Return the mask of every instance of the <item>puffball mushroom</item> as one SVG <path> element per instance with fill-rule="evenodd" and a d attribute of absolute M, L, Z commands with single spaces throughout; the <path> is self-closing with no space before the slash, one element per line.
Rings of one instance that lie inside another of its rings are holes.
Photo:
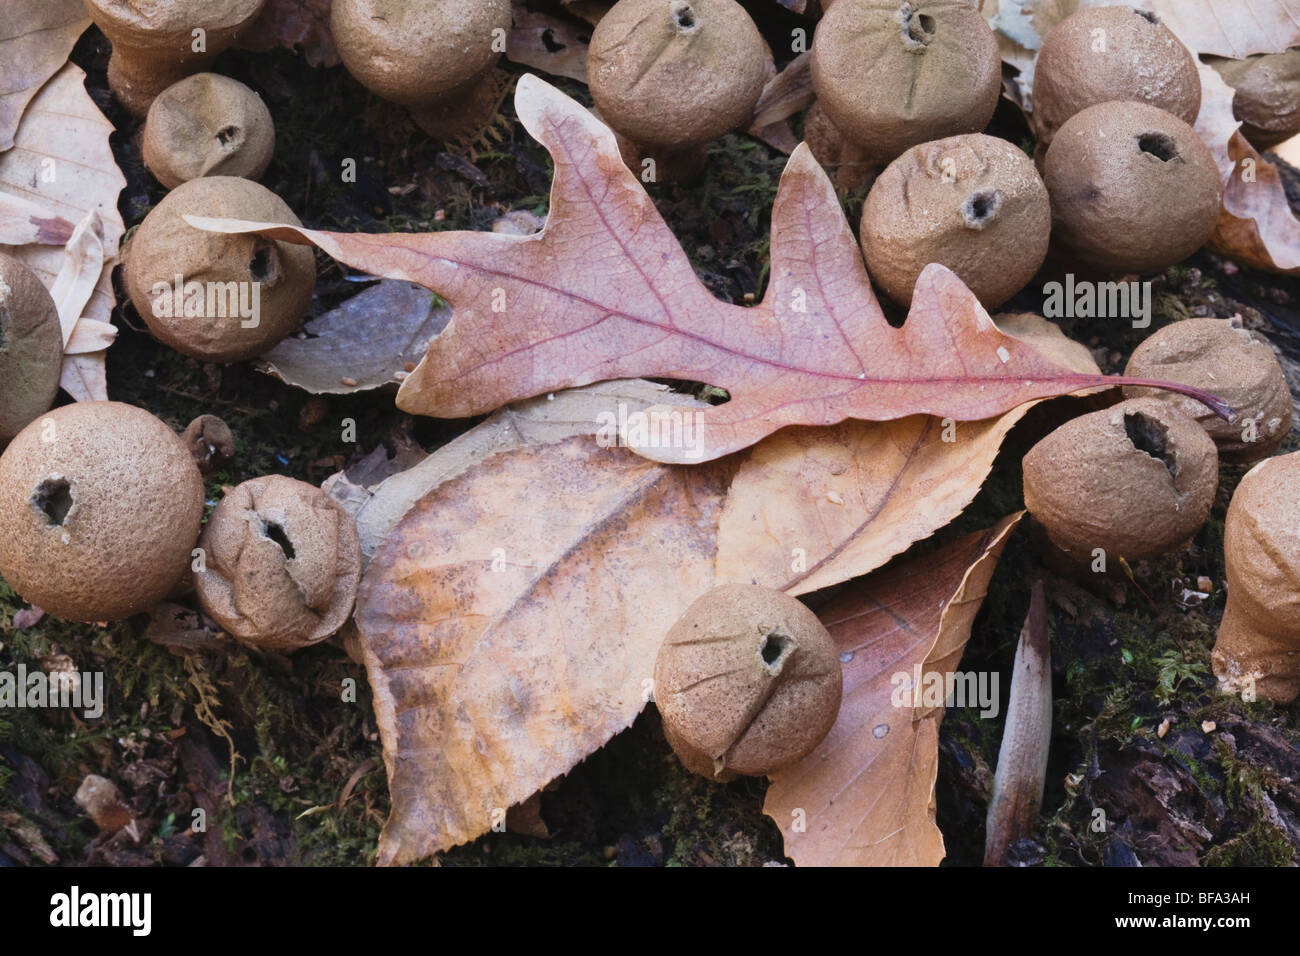
<path fill-rule="evenodd" d="M 241 82 L 213 73 L 199 73 L 181 80 L 163 91 L 149 108 L 143 134 L 142 157 L 147 168 L 168 190 L 197 177 L 218 175 L 233 176 L 255 180 L 261 177 L 270 163 L 274 149 L 274 125 L 269 111 L 259 96 Z"/>
<path fill-rule="evenodd" d="M 284 201 L 257 183 L 239 177 L 212 176 L 184 182 L 161 200 L 131 237 L 124 252 L 126 288 L 134 306 L 156 338 L 182 354 L 208 362 L 227 363 L 254 357 L 270 349 L 296 328 L 309 307 L 316 280 L 315 257 L 311 248 L 250 235 L 228 235 L 195 229 L 182 216 L 215 217 L 302 225 Z"/>
<path fill-rule="evenodd" d="M 1255 697 L 1282 703 L 1292 702 L 1300 692 L 1300 452 L 1261 461 L 1241 479 L 1230 503 L 1225 523 L 1225 552 L 1228 588 L 1226 607 L 1212 655 L 1212 666 L 1222 691 L 1236 694 L 1253 690 Z"/>
<path fill-rule="evenodd" d="M 842 669 L 832 639 L 813 612 L 796 599 L 772 589 L 751 585 L 725 585 L 713 588 L 697 599 L 671 628 L 659 652 L 655 668 L 655 698 L 669 743 L 687 769 L 714 780 L 772 773 L 804 758 L 823 738 L 836 720 L 842 693 Z"/>
<path fill-rule="evenodd" d="M 1241 132 L 1257 150 L 1267 150 L 1300 133 L 1300 48 L 1294 48 L 1278 54 L 1260 54 L 1239 60 L 1217 57 L 1205 57 L 1206 62 L 1234 89 L 1233 106 L 1234 116 L 1242 121 Z"/>
<path fill-rule="evenodd" d="M 493 93 L 491 85 L 483 83 L 499 58 L 512 25 L 511 0 L 334 0 L 329 12 L 331 32 L 343 64 L 357 81 L 383 99 L 409 107 L 414 120 L 430 135 L 445 139 L 461 134 L 469 116 L 486 112 L 485 120 L 497 103 L 492 95 L 485 104 L 482 96 Z"/>
<path fill-rule="evenodd" d="M 1034 276 L 1047 254 L 1051 225 L 1051 208 L 1047 191 L 1031 160 L 1010 142 L 982 134 L 966 134 L 914 146 L 890 164 L 876 180 L 864 204 L 859 235 L 869 274 L 897 303 L 910 304 L 915 282 L 928 263 L 938 262 L 953 270 L 988 309 L 998 306 L 1017 293 Z"/>
<path fill-rule="evenodd" d="M 90 401 L 58 407 L 27 426 L 0 456 L 0 574 L 25 599 L 59 618 L 87 622 L 117 620 L 148 610 L 170 592 L 187 569 L 204 511 L 204 486 L 191 456 L 171 428 L 141 408 L 116 402 Z"/>
<path fill-rule="evenodd" d="M 1289 433 L 1292 417 L 1292 399 L 1284 374 L 1272 348 L 1262 337 L 1226 320 L 1200 318 L 1177 321 L 1155 332 L 1136 348 L 1124 372 L 1125 376 L 1160 380 L 1195 386 L 1220 397 L 1238 413 L 1233 423 L 1225 421 L 1193 398 L 1165 390 L 1128 386 L 1123 389 L 1126 397 L 1148 396 L 1174 405 L 1201 425 L 1215 442 L 1221 461 L 1246 464 L 1267 457 Z"/>
<path fill-rule="evenodd" d="M 1001 61 L 995 35 L 975 5 L 962 0 L 838 0 L 817 25 L 811 50 L 811 76 L 818 103 L 844 136 L 861 147 L 878 163 L 888 162 L 919 143 L 983 129 L 992 118 L 1001 90 Z"/>
<path fill-rule="evenodd" d="M 207 68 L 219 54 L 229 47 L 259 13 L 267 0 L 96 0 L 84 0 L 89 15 L 113 45 L 108 67 L 108 82 L 116 98 L 134 115 L 143 119 L 155 97 L 178 80 Z"/>
<path fill-rule="evenodd" d="M 1152 273 L 1189 257 L 1209 239 L 1217 224 L 1221 199 L 1221 183 L 1216 161 L 1191 126 L 1166 111 L 1143 103 L 1117 101 L 1096 105 L 1076 113 L 1059 129 L 1046 155 L 1044 180 L 1051 200 L 1053 238 L 1083 264 L 1109 273 Z"/>
<path fill-rule="evenodd" d="M 764 85 L 766 46 L 748 13 L 734 0 L 620 0 L 601 19 L 592 34 L 587 60 L 590 93 L 601 116 L 619 135 L 624 159 L 637 174 L 643 174 L 642 157 L 654 159 L 654 181 L 683 180 L 697 174 L 704 166 L 705 144 L 749 122 Z"/>
<path fill-rule="evenodd" d="M 339 630 L 350 615 L 360 578 L 361 558 L 359 535 L 353 518 L 318 487 L 285 476 L 275 475 L 248 480 L 226 493 L 209 518 L 199 542 L 205 564 L 194 576 L 201 608 L 226 631 L 240 641 L 262 649 L 287 652 L 320 642 Z"/>
<path fill-rule="evenodd" d="M 1122 6 L 1083 7 L 1056 25 L 1043 42 L 1034 69 L 1032 124 L 1041 148 L 1046 150 L 1063 124 L 1083 109 L 1110 101 L 1136 101 L 1160 108 L 1192 125 L 1200 110 L 1201 88 L 1197 65 L 1193 55 L 1153 12 Z"/>
<path fill-rule="evenodd" d="M 1075 566 L 1091 563 L 1096 549 L 1102 549 L 1110 562 L 1120 556 L 1130 561 L 1146 559 L 1178 549 L 1188 542 L 1209 516 L 1218 485 L 1218 458 L 1214 443 L 1202 428 L 1171 404 L 1153 398 L 1137 398 L 1070 420 L 1037 443 L 1023 459 L 1024 504 L 1052 542 Z"/>
<path fill-rule="evenodd" d="M 60 322 L 55 303 L 41 281 L 25 264 L 0 252 L 0 448 L 54 403 L 59 387 L 63 355 L 63 343 Z"/>

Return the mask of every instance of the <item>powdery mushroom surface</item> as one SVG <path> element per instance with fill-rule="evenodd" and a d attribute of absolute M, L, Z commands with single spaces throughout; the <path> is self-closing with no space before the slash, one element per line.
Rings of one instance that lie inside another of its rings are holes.
<path fill-rule="evenodd" d="M 72 737 L 69 711 L 9 710 L 0 726 L 0 810 L 32 821 L 61 861 L 123 864 L 190 863 L 202 852 L 210 863 L 366 864 L 371 860 L 390 803 L 365 672 L 329 642 L 297 652 L 283 667 L 230 644 L 193 656 L 195 670 L 142 635 L 141 620 L 99 629 L 49 619 L 20 628 L 14 617 L 27 606 L 0 583 L 0 669 L 69 656 L 80 670 L 104 670 L 107 702 L 99 734 Z M 1188 550 L 1133 567 L 1151 603 L 1130 585 L 1107 595 L 1061 586 L 1050 609 L 1058 701 L 1044 803 L 1045 843 L 1031 854 L 1067 865 L 1291 862 L 1300 858 L 1300 836 L 1269 821 L 1300 818 L 1300 789 L 1265 785 L 1279 775 L 1300 781 L 1296 710 L 1215 696 L 1208 661 L 1224 605 L 1222 543 L 1225 506 L 1244 469 L 1228 466 L 1210 519 Z M 264 180 L 309 227 L 368 231 L 428 229 L 440 209 L 444 229 L 484 229 L 509 210 L 546 211 L 548 158 L 505 110 L 502 143 L 472 166 L 433 147 L 398 107 L 368 96 L 340 70 L 317 72 L 290 53 L 224 54 L 215 68 L 262 92 L 278 126 L 276 155 Z M 444 854 L 443 864 L 758 864 L 782 858 L 780 833 L 761 811 L 764 783 L 750 778 L 719 786 L 687 773 L 672 755 L 653 708 L 539 800 L 551 839 L 497 832 Z M 380 393 L 313 397 L 239 363 L 224 369 L 187 360 L 132 329 L 117 315 L 122 335 L 107 357 L 113 398 L 145 407 L 179 431 L 200 414 L 218 414 L 234 431 L 239 451 L 233 462 L 206 479 L 207 500 L 250 478 L 279 472 L 314 484 L 383 443 L 398 451 L 408 439 L 429 451 L 457 435 L 465 423 L 408 419 Z M 769 210 L 784 159 L 746 137 L 728 136 L 711 146 L 709 174 L 697 185 L 652 193 L 711 291 L 734 301 L 763 287 Z M 1164 273 L 1153 288 L 1153 328 L 1190 315 L 1243 316 L 1285 350 L 1294 395 L 1300 393 L 1300 281 L 1224 267 L 1204 252 Z M 983 857 L 983 822 L 1004 721 L 952 708 L 941 725 L 937 801 L 950 863 L 978 865 Z M 1007 669 L 1011 642 L 1025 618 L 1031 581 L 1044 572 L 1026 533 L 1019 531 L 1008 544 L 967 648 L 962 670 Z M 924 551 L 994 522 L 1020 505 L 1020 461 L 1039 434 L 1060 420 L 1058 406 L 1034 409 L 1009 437 L 984 490 L 961 520 L 915 550 Z M 107 45 L 92 32 L 73 55 L 120 133 L 113 142 L 130 181 L 120 204 L 129 225 L 137 225 L 163 192 L 141 167 L 130 116 L 109 99 L 105 79 Z M 112 779 L 158 839 L 100 841 L 73 798 L 89 772 Z M 1094 347 L 1104 371 L 1118 373 L 1146 332 L 1122 323 L 1064 319 L 1064 330 Z M 318 316 L 358 289 L 335 264 L 325 263 L 310 314 Z M 195 717 L 199 704 L 210 703 L 230 724 L 228 742 Z M 209 829 L 200 844 L 184 833 L 194 805 L 208 808 Z M 1017 143 L 1030 142 L 1028 130 L 1000 112 L 993 131 Z M 1122 824 L 1106 835 L 1089 832 L 1093 803 Z M 796 25 L 773 5 L 760 27 L 771 37 Z M 204 640 L 196 621 L 171 619 L 173 639 Z M 1002 309 L 1042 312 L 1042 296 L 1022 293 Z M 357 446 L 340 458 L 342 419 L 356 422 Z M 233 811 L 225 806 L 231 745 L 238 751 Z M 339 183 L 340 163 L 356 158 L 357 183 Z M 356 679 L 356 704 L 340 704 L 340 688 Z M 0 862 L 25 849 L 6 839 Z M 564 90 L 590 103 L 581 86 L 561 81 Z M 1300 201 L 1300 177 L 1287 170 L 1294 200 Z M 1214 585 L 1197 605 L 1200 576 Z M 518 829 L 537 817 L 511 813 Z M 847 211 L 858 222 L 860 192 Z M 1280 451 L 1300 449 L 1294 433 Z"/>

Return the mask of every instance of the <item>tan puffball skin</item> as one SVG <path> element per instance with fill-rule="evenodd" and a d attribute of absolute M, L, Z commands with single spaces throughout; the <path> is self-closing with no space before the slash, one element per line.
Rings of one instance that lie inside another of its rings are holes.
<path fill-rule="evenodd" d="M 671 628 L 659 652 L 654 674 L 655 697 L 669 744 L 689 770 L 714 780 L 771 773 L 793 764 L 813 750 L 831 728 L 839 711 L 843 673 L 833 641 L 814 613 L 797 600 L 781 592 L 753 585 L 722 585 L 700 596 Z"/>
<path fill-rule="evenodd" d="M 344 66 L 357 81 L 383 99 L 414 108 L 432 105 L 466 91 L 500 59 L 494 41 L 509 34 L 512 23 L 510 0 L 334 0 L 330 12 L 331 31 Z"/>
<path fill-rule="evenodd" d="M 607 123 L 626 138 L 642 146 L 677 149 L 701 146 L 749 122 L 765 81 L 765 44 L 745 9 L 733 0 L 619 0 L 596 26 L 588 52 L 589 86 L 596 108 Z"/>
<path fill-rule="evenodd" d="M 1110 101 L 1136 101 L 1160 108 L 1191 124 L 1195 122 L 1201 103 L 1201 85 L 1195 60 L 1180 40 L 1152 14 L 1126 6 L 1086 7 L 1066 18 L 1049 32 L 1038 55 L 1034 72 L 1032 124 L 1041 148 L 1047 148 L 1062 125 L 1081 110 Z M 1105 50 L 1097 49 L 1104 37 Z"/>
<path fill-rule="evenodd" d="M 1125 397 L 1151 397 L 1170 403 L 1199 423 L 1216 443 L 1221 461 L 1240 464 L 1257 461 L 1270 455 L 1289 433 L 1292 417 L 1292 401 L 1289 387 L 1273 350 L 1263 338 L 1226 320 L 1198 318 L 1174 322 L 1148 337 L 1136 348 L 1124 372 L 1126 376 L 1167 381 L 1198 387 L 1225 400 L 1237 412 L 1237 422 L 1228 423 L 1193 398 L 1166 390 L 1125 386 Z M 1253 421 L 1254 441 L 1247 441 L 1247 420 Z"/>
<path fill-rule="evenodd" d="M 1264 460 L 1242 478 L 1229 505 L 1225 526 L 1225 550 L 1228 590 L 1226 607 L 1212 656 L 1213 669 L 1222 691 L 1239 694 L 1253 687 L 1257 698 L 1288 704 L 1300 694 L 1300 452 Z"/>
<path fill-rule="evenodd" d="M 359 535 L 353 518 L 318 487 L 285 476 L 273 475 L 247 481 L 226 493 L 205 525 L 199 545 L 204 551 L 205 567 L 195 574 L 197 591 L 203 610 L 236 639 L 266 650 L 290 651 L 319 642 L 339 630 L 350 615 L 360 578 L 361 560 Z M 283 545 L 285 541 L 293 553 L 291 558 Z"/>
<path fill-rule="evenodd" d="M 166 88 L 154 101 L 149 110 L 143 132 L 142 155 L 146 167 L 168 190 L 195 178 L 218 175 L 258 180 L 268 167 L 274 151 L 275 133 L 271 114 L 259 96 L 241 82 L 213 73 L 198 73 Z"/>
<path fill-rule="evenodd" d="M 954 271 L 987 309 L 996 307 L 1019 292 L 1034 276 L 1047 254 L 1051 227 L 1051 207 L 1046 189 L 1029 157 L 1007 141 L 982 134 L 967 134 L 914 146 L 890 164 L 876 180 L 864 204 L 860 227 L 860 241 L 870 277 L 896 302 L 910 305 L 915 281 L 929 262 L 941 263 Z"/>
<path fill-rule="evenodd" d="M 1075 564 L 1087 566 L 1097 548 L 1105 550 L 1109 567 L 1121 557 L 1131 562 L 1174 551 L 1188 542 L 1208 518 L 1218 486 L 1218 457 L 1213 441 L 1194 421 L 1163 401 L 1142 397 L 1070 420 L 1037 443 L 1023 459 L 1024 498 L 1027 509 L 1043 528 L 1051 542 Z M 1138 445 L 1164 451 L 1159 458 Z"/>
<path fill-rule="evenodd" d="M 84 0 L 88 13 L 113 46 L 108 68 L 108 82 L 115 96 L 135 117 L 144 118 L 154 98 L 166 88 L 186 76 L 206 69 L 218 55 L 229 47 L 260 13 L 267 0 Z M 203 30 L 203 51 L 195 51 L 195 29 Z"/>
<path fill-rule="evenodd" d="M 188 567 L 204 510 L 204 486 L 192 458 L 171 428 L 141 408 L 115 402 L 93 401 L 59 407 L 28 425 L 0 456 L 0 574 L 25 599 L 58 618 L 86 622 L 118 620 L 149 610 L 169 593 Z"/>
<path fill-rule="evenodd" d="M 1133 102 L 1113 102 L 1090 107 L 1074 115 L 1061 127 L 1046 154 L 1044 180 L 1052 203 L 1052 239 L 1085 265 L 1108 273 L 1154 273 L 1187 258 L 1207 241 L 1217 225 L 1221 199 L 1221 184 L 1215 160 L 1191 126 L 1159 108 Z"/>
<path fill-rule="evenodd" d="M 63 356 L 62 332 L 56 305 L 41 281 L 25 264 L 0 252 L 0 449 L 21 430 L 53 404 L 58 392 Z"/>
<path fill-rule="evenodd" d="M 1233 107 L 1234 115 L 1243 122 L 1241 131 L 1251 144 L 1261 151 L 1269 149 L 1300 133 L 1300 48 L 1293 48 L 1283 53 L 1254 55 L 1241 60 L 1207 56 L 1206 60 L 1234 90 Z"/>
<path fill-rule="evenodd" d="M 257 183 L 238 177 L 212 176 L 192 180 L 173 189 L 148 215 L 130 239 L 125 251 L 125 285 L 134 306 L 155 337 L 180 353 L 208 362 L 227 363 L 259 356 L 294 331 L 310 306 L 316 275 L 312 248 L 249 235 L 227 235 L 196 229 L 182 219 L 186 215 L 302 225 L 282 199 Z M 171 289 L 180 274 L 186 283 L 240 283 L 251 291 L 252 282 L 259 282 L 260 310 L 256 327 L 243 328 L 240 315 L 182 315 L 162 316 L 155 314 L 154 288 L 159 282 Z"/>
<path fill-rule="evenodd" d="M 816 27 L 811 53 L 812 82 L 821 108 L 841 132 L 879 162 L 888 162 L 914 145 L 958 134 L 982 131 L 992 118 L 1001 90 L 1001 62 L 995 35 L 977 8 L 964 0 L 838 0 Z"/>

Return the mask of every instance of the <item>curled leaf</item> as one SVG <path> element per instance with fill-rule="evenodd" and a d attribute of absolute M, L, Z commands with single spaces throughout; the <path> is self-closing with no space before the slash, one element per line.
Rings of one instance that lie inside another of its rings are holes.
<path fill-rule="evenodd" d="M 935 866 L 944 856 L 943 838 L 935 822 L 938 728 L 945 709 L 929 705 L 922 691 L 918 707 L 914 689 L 926 687 L 926 674 L 944 675 L 956 669 L 998 558 L 1020 517 L 1017 513 L 985 532 L 975 533 L 935 553 L 900 563 L 865 580 L 818 612 L 838 646 L 845 676 L 840 714 L 826 738 L 804 760 L 772 776 L 763 807 L 784 833 L 786 853 L 801 866 Z"/>

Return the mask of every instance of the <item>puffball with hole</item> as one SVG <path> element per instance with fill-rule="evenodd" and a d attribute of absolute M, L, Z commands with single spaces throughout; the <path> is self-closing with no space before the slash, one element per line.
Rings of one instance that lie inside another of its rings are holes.
<path fill-rule="evenodd" d="M 696 600 L 671 628 L 658 654 L 654 674 L 655 696 L 666 738 L 686 769 L 721 782 L 739 775 L 764 775 L 794 764 L 814 749 L 834 724 L 841 701 L 843 674 L 833 639 L 812 611 L 797 599 L 771 588 L 740 584 L 715 587 Z"/>
<path fill-rule="evenodd" d="M 1217 224 L 1221 200 L 1221 182 L 1215 159 L 1190 125 L 1161 109 L 1140 102 L 1102 102 L 1076 113 L 1059 128 L 1046 154 L 1044 180 L 1052 203 L 1052 238 L 1069 256 L 1087 266 L 1108 273 L 1155 273 L 1188 257 L 1209 239 Z"/>
<path fill-rule="evenodd" d="M 240 177 L 212 176 L 190 180 L 171 191 L 146 217 L 125 248 L 125 284 L 133 304 L 157 340 L 188 356 L 208 362 L 227 363 L 260 356 L 295 330 L 310 305 L 316 274 L 312 248 L 250 235 L 228 235 L 196 229 L 183 220 L 185 215 L 302 225 L 287 205 L 262 185 Z"/>
<path fill-rule="evenodd" d="M 91 401 L 59 407 L 36 419 L 16 436 L 0 458 L 0 575 L 26 600 L 56 617 L 85 622 L 118 620 L 148 610 L 167 595 L 186 571 L 204 510 L 204 487 L 191 455 L 171 428 L 145 410 L 119 402 Z"/>
<path fill-rule="evenodd" d="M 1051 224 L 1051 209 L 1047 191 L 1031 160 L 1010 142 L 982 134 L 963 134 L 912 147 L 891 163 L 875 182 L 863 206 L 860 232 L 862 249 L 871 278 L 896 302 L 910 304 L 915 282 L 928 263 L 937 262 L 953 270 L 989 310 L 1012 297 L 1032 279 L 1047 254 Z"/>
<path fill-rule="evenodd" d="M 324 640 L 340 628 L 350 615 L 360 579 L 361 559 L 359 536 L 353 517 L 318 487 L 279 474 L 248 480 L 227 492 L 204 528 L 200 543 L 205 565 L 195 574 L 196 591 L 204 611 L 236 639 L 261 649 L 288 652 Z"/>
<path fill-rule="evenodd" d="M 1087 567 L 1098 548 L 1106 554 L 1108 568 L 1119 558 L 1138 561 L 1176 550 L 1186 544 L 1208 518 L 1218 486 L 1218 457 L 1215 444 L 1199 425 L 1171 404 L 1152 398 L 1137 398 L 1067 421 L 1032 447 L 1022 462 L 1026 508 L 1071 565 Z"/>

